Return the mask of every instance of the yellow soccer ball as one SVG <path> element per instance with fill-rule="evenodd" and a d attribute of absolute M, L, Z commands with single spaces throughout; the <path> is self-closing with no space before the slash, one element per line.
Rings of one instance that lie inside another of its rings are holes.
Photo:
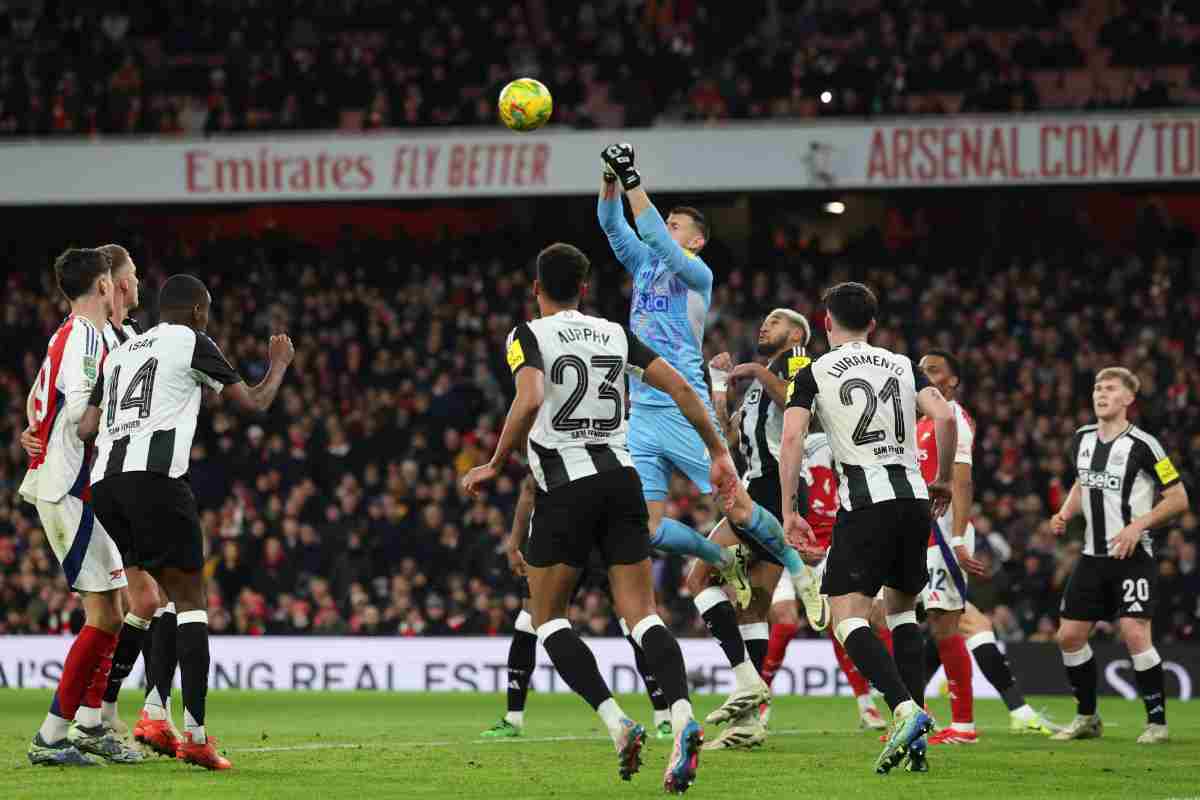
<path fill-rule="evenodd" d="M 533 131 L 543 126 L 550 118 L 553 106 L 552 97 L 547 87 L 539 81 L 531 78 L 519 78 L 507 84 L 500 93 L 498 107 L 500 118 L 509 129 L 520 132 Z"/>

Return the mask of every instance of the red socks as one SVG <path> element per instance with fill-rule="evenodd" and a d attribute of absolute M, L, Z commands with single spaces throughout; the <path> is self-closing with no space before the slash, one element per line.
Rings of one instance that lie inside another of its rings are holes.
<path fill-rule="evenodd" d="M 955 635 L 937 642 L 938 650 L 946 675 L 951 703 L 952 721 L 956 723 L 973 723 L 973 715 L 972 660 L 962 635 Z"/>
<path fill-rule="evenodd" d="M 798 625 L 788 624 L 773 624 L 770 629 L 767 653 L 763 663 L 762 678 L 770 686 L 776 673 L 783 663 L 788 645 L 798 631 Z"/>
<path fill-rule="evenodd" d="M 99 708 L 106 685 L 112 657 L 117 641 L 117 636 L 91 626 L 84 626 L 69 650 L 51 710 L 56 716 L 68 720 L 73 720 L 79 707 L 85 700 L 85 693 L 89 702 L 94 694 L 94 703 L 87 702 L 90 707 Z"/>
<path fill-rule="evenodd" d="M 832 641 L 836 659 L 856 697 L 860 697 L 869 693 L 870 689 L 868 682 L 858 670 L 840 642 L 836 638 L 832 627 L 829 628 L 829 636 Z"/>

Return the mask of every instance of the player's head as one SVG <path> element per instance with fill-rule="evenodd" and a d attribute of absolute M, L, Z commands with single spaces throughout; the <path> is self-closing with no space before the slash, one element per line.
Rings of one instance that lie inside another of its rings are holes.
<path fill-rule="evenodd" d="M 137 308 L 139 304 L 139 287 L 140 283 L 137 273 L 136 265 L 129 253 L 124 247 L 116 244 L 108 244 L 95 248 L 110 257 L 115 296 L 119 303 L 123 303 L 125 311 L 131 311 Z"/>
<path fill-rule="evenodd" d="M 548 246 L 539 253 L 536 262 L 536 275 L 534 290 L 540 306 L 547 302 L 556 307 L 575 308 L 586 294 L 590 275 L 590 262 L 584 253 L 572 245 L 560 242 Z"/>
<path fill-rule="evenodd" d="M 789 308 L 777 308 L 768 314 L 760 327 L 757 345 L 757 354 L 773 356 L 792 347 L 806 348 L 811 336 L 809 323 L 803 315 Z"/>
<path fill-rule="evenodd" d="M 961 383 L 960 370 L 960 365 L 957 358 L 948 351 L 935 349 L 927 352 L 920 360 L 919 367 L 927 378 L 939 391 L 947 399 L 953 399 Z"/>
<path fill-rule="evenodd" d="M 211 297 L 204 283 L 194 276 L 186 274 L 177 274 L 168 278 L 163 284 L 159 293 L 159 301 L 160 315 L 163 321 L 175 324 L 185 325 L 201 332 L 206 331 L 209 319 Z"/>
<path fill-rule="evenodd" d="M 1102 421 L 1125 419 L 1129 408 L 1135 401 L 1140 385 L 1140 379 L 1125 367 L 1114 366 L 1101 369 L 1096 375 L 1093 392 L 1093 405 L 1097 418 Z"/>
<path fill-rule="evenodd" d="M 825 322 L 827 331 L 846 337 L 868 336 L 874 329 L 878 308 L 878 301 L 873 291 L 864 284 L 857 282 L 843 282 L 827 289 L 821 298 L 826 310 Z"/>
<path fill-rule="evenodd" d="M 57 286 L 69 302 L 73 304 L 88 298 L 98 299 L 104 304 L 106 316 L 111 312 L 112 296 L 113 290 L 110 258 L 98 249 L 86 248 L 71 248 L 60 254 L 53 264 Z"/>
<path fill-rule="evenodd" d="M 709 226 L 706 218 L 698 209 L 688 206 L 675 206 L 669 213 L 666 219 L 666 225 L 670 235 L 677 244 L 693 253 L 699 253 L 707 243 L 709 236 Z"/>

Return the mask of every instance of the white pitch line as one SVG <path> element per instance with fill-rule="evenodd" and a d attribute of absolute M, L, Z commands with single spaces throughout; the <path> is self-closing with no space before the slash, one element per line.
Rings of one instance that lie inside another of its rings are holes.
<path fill-rule="evenodd" d="M 391 750 L 410 749 L 426 747 L 451 747 L 469 745 L 510 745 L 588 741 L 609 741 L 609 737 L 601 735 L 566 735 L 568 736 L 520 737 L 497 739 L 480 739 L 379 743 L 313 743 L 298 745 L 237 748 L 227 748 L 230 752 L 243 753 L 303 752 L 304 751 L 371 749 Z M 864 736 L 866 732 L 854 730 L 833 731 L 821 728 L 805 729 L 788 729 L 769 732 L 769 736 L 794 736 L 820 734 L 839 734 L 857 736 Z M 998 731 L 1002 728 L 980 728 L 980 730 Z"/>

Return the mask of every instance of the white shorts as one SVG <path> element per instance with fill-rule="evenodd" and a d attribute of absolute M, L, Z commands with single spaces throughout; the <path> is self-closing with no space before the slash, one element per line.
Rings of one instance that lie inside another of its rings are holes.
<path fill-rule="evenodd" d="M 127 586 L 123 563 L 119 550 L 94 514 L 91 506 L 77 497 L 67 495 L 57 502 L 38 500 L 36 506 L 47 540 L 63 568 L 69 586 L 74 590 L 84 592 L 106 592 Z"/>
<path fill-rule="evenodd" d="M 962 611 L 965 607 L 965 601 L 953 576 L 952 570 L 960 574 L 965 585 L 967 581 L 967 574 L 957 564 L 947 566 L 940 547 L 936 546 L 928 547 L 927 554 L 928 582 L 922 592 L 920 599 L 926 610 Z M 973 525 L 969 525 L 963 539 L 969 553 L 974 554 L 975 534 Z M 950 535 L 945 526 L 939 521 L 943 535 L 948 543 L 950 539 Z"/>

